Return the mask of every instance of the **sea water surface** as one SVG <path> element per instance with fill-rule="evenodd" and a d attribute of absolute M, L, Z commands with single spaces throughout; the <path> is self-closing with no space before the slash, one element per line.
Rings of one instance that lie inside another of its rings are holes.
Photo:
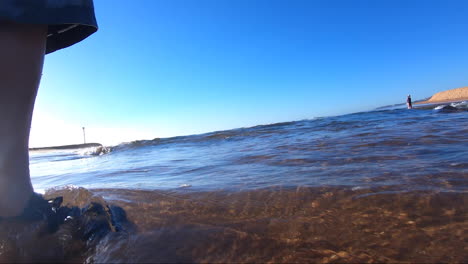
<path fill-rule="evenodd" d="M 229 130 L 198 135 L 137 141 L 109 147 L 105 155 L 97 148 L 30 152 L 30 169 L 35 190 L 50 196 L 63 196 L 68 204 L 81 204 L 97 199 L 124 212 L 126 222 L 118 232 L 111 232 L 95 243 L 86 247 L 86 251 L 69 251 L 72 247 L 64 244 L 63 234 L 51 235 L 48 241 L 61 240 L 61 253 L 51 253 L 45 259 L 54 261 L 54 254 L 62 261 L 97 262 L 287 262 L 340 262 L 468 262 L 468 208 L 468 114 L 465 102 L 448 109 L 387 109 Z M 15 260 L 34 260 L 37 256 L 24 251 Z"/>

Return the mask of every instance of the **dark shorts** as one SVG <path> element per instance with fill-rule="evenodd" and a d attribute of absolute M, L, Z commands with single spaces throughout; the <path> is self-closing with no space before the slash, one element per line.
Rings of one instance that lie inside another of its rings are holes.
<path fill-rule="evenodd" d="M 0 0 L 0 21 L 7 21 L 19 23 L 32 24 L 48 25 L 48 32 L 46 50 L 46 54 L 53 52 L 60 49 L 65 48 L 81 41 L 97 31 L 97 24 L 94 12 L 93 0 Z"/>

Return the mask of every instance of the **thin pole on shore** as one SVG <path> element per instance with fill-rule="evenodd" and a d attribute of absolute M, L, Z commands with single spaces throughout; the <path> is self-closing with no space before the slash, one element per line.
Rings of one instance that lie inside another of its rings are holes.
<path fill-rule="evenodd" d="M 83 134 L 84 144 L 86 144 L 85 129 L 85 127 L 82 127 L 83 131 Z"/>

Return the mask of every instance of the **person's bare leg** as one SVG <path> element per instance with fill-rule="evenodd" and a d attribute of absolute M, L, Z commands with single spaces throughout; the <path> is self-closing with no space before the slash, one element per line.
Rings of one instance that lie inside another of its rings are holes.
<path fill-rule="evenodd" d="M 0 217 L 7 217 L 20 215 L 34 192 L 30 181 L 28 143 L 33 108 L 41 76 L 45 51 L 47 26 L 41 25 L 26 25 L 0 21 Z"/>

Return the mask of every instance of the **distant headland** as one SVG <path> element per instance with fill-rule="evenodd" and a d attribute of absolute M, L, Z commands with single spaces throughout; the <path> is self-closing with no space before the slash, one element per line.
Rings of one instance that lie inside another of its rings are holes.
<path fill-rule="evenodd" d="M 440 92 L 439 92 L 435 94 L 427 100 L 423 101 L 414 102 L 414 104 L 433 104 L 450 102 L 463 101 L 468 100 L 468 87 L 460 87 L 462 88 L 457 88 Z"/>
<path fill-rule="evenodd" d="M 88 143 L 84 144 L 79 144 L 69 145 L 55 146 L 47 147 L 33 148 L 29 148 L 30 151 L 49 150 L 56 150 L 75 149 L 83 148 L 96 147 L 102 147 L 102 144 L 96 143 Z"/>

